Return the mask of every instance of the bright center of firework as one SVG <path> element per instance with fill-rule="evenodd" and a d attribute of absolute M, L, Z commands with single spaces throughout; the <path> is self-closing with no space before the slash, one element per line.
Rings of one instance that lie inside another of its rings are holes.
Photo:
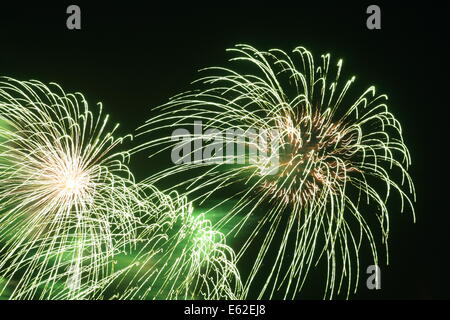
<path fill-rule="evenodd" d="M 87 182 L 88 180 L 86 176 L 82 174 L 76 173 L 71 173 L 63 177 L 61 185 L 61 193 L 65 194 L 66 195 L 78 195 L 82 194 L 85 190 L 87 186 Z"/>
<path fill-rule="evenodd" d="M 65 189 L 69 191 L 75 192 L 76 190 L 80 188 L 80 184 L 78 180 L 79 179 L 73 178 L 75 177 L 71 177 L 67 179 L 65 185 Z"/>
<path fill-rule="evenodd" d="M 89 176 L 86 171 L 78 166 L 78 162 L 74 161 L 68 161 L 64 167 L 58 169 L 61 169 L 56 172 L 57 179 L 57 183 L 60 194 L 64 196 L 79 196 L 85 193 L 87 189 L 89 182 Z"/>
<path fill-rule="evenodd" d="M 351 154 L 355 137 L 342 132 L 341 125 L 332 123 L 324 115 L 316 114 L 315 116 L 307 117 L 300 115 L 296 117 L 287 117 L 277 125 L 282 131 L 282 139 L 279 151 L 280 165 L 277 175 L 272 176 L 268 175 L 263 185 L 264 188 L 268 189 L 274 198 L 280 198 L 287 202 L 304 204 L 310 201 L 318 193 L 323 192 L 334 193 L 344 182 L 348 173 L 355 170 L 346 161 L 347 156 Z"/>

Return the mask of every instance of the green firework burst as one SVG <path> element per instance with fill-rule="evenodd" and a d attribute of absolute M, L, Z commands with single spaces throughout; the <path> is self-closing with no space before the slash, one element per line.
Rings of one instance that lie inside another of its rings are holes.
<path fill-rule="evenodd" d="M 241 296 L 242 286 L 239 273 L 235 264 L 235 253 L 226 243 L 224 235 L 213 229 L 210 221 L 201 214 L 194 216 L 192 204 L 175 192 L 165 195 L 152 186 L 144 185 L 141 189 L 148 195 L 135 211 L 140 212 L 141 226 L 138 231 L 137 245 L 135 249 L 131 251 L 129 260 L 124 266 L 127 270 L 104 290 L 107 296 L 112 293 L 117 299 L 235 299 Z"/>

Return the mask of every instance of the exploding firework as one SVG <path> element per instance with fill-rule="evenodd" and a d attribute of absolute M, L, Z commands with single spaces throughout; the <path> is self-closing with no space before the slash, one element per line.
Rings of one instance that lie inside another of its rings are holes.
<path fill-rule="evenodd" d="M 211 223 L 200 215 L 194 218 L 192 205 L 186 199 L 175 194 L 165 195 L 150 185 L 137 184 L 125 163 L 129 153 L 115 151 L 125 138 L 113 138 L 116 127 L 108 129 L 107 117 L 102 116 L 101 104 L 97 114 L 91 112 L 82 94 L 67 94 L 56 83 L 50 88 L 37 81 L 21 82 L 6 77 L 0 84 L 0 278 L 0 294 L 12 299 L 90 299 L 113 298 L 130 299 L 235 298 L 242 287 L 234 261 L 235 255 L 231 248 L 225 245 L 224 235 L 212 229 Z"/>
<path fill-rule="evenodd" d="M 79 299 L 89 297 L 103 281 L 107 281 L 112 274 L 114 256 L 135 240 L 136 219 L 131 210 L 132 204 L 139 200 L 133 189 L 132 175 L 124 164 L 126 153 L 114 151 L 124 138 L 114 139 L 113 134 L 118 126 L 108 129 L 108 116 L 102 116 L 101 104 L 97 115 L 91 112 L 82 94 L 67 94 L 55 83 L 50 88 L 37 81 L 19 81 L 5 77 L 0 83 L 0 117 L 2 121 L 0 147 L 0 276 L 5 279 L 0 292 L 9 292 L 10 299 L 65 299 Z"/>
<path fill-rule="evenodd" d="M 160 148 L 151 155 L 173 148 L 171 153 L 183 152 L 176 165 L 147 179 L 151 183 L 181 175 L 188 169 L 192 176 L 173 186 L 201 204 L 213 194 L 224 199 L 215 207 L 231 202 L 235 203 L 232 208 L 214 227 L 228 229 L 226 235 L 235 236 L 247 232 L 236 257 L 242 265 L 252 264 L 244 282 L 243 297 L 270 298 L 275 297 L 294 298 L 302 288 L 311 268 L 325 261 L 327 275 L 324 296 L 330 298 L 346 289 L 346 295 L 357 288 L 359 269 L 359 252 L 366 242 L 376 264 L 378 264 L 377 239 L 375 229 L 381 231 L 381 241 L 387 245 L 389 230 L 389 213 L 386 203 L 393 193 L 399 194 L 402 212 L 407 205 L 414 212 L 412 202 L 415 198 L 413 183 L 407 171 L 411 161 L 409 152 L 403 140 L 401 125 L 387 108 L 387 95 L 377 95 L 375 87 L 371 86 L 358 97 L 350 94 L 355 77 L 341 81 L 342 59 L 332 68 L 330 54 L 322 55 L 317 66 L 310 51 L 298 46 L 291 55 L 277 49 L 262 53 L 249 45 L 239 45 L 229 50 L 237 55 L 231 60 L 247 73 L 225 68 L 208 68 L 203 71 L 209 74 L 195 82 L 202 87 L 197 91 L 180 94 L 158 109 L 160 114 L 150 120 L 141 128 L 140 134 L 145 134 L 183 128 L 178 134 L 153 140 L 135 149 Z M 202 136 L 189 134 L 187 128 L 195 127 L 197 121 L 209 130 Z M 254 137 L 241 144 L 245 152 L 238 154 L 234 145 L 239 138 L 251 132 Z M 231 129 L 240 133 L 229 136 L 217 134 Z M 212 140 L 214 145 L 204 144 L 205 140 Z M 264 133 L 255 138 L 255 130 Z M 236 193 L 227 196 L 230 187 Z M 257 254 L 252 256 L 255 247 Z"/>

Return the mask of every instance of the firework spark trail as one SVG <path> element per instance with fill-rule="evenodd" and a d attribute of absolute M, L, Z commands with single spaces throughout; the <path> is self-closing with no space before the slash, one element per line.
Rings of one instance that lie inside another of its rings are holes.
<path fill-rule="evenodd" d="M 123 163 L 128 154 L 113 151 L 125 138 L 116 139 L 112 136 L 117 127 L 108 130 L 107 117 L 102 117 L 101 104 L 97 115 L 89 112 L 87 102 L 81 94 L 66 94 L 56 83 L 50 88 L 37 81 L 22 82 L 5 77 L 0 83 L 0 117 L 7 125 L 1 128 L 0 134 L 3 138 L 0 148 L 0 237 L 2 244 L 0 251 L 0 275 L 16 285 L 10 299 L 42 298 L 66 298 L 77 299 L 87 297 L 97 285 L 111 274 L 113 256 L 133 242 L 136 220 L 129 208 L 137 199 L 131 187 L 134 182 L 131 174 Z"/>
<path fill-rule="evenodd" d="M 359 253 L 364 237 L 368 240 L 375 264 L 378 263 L 377 243 L 370 217 L 376 215 L 386 248 L 389 231 L 389 216 L 386 202 L 394 190 L 401 198 L 401 212 L 407 204 L 415 214 L 408 191 L 415 201 L 414 185 L 407 171 L 412 160 L 402 137 L 402 128 L 386 105 L 387 95 L 376 95 L 375 88 L 370 87 L 355 99 L 349 93 L 355 77 L 343 82 L 341 78 L 342 60 L 338 61 L 335 69 L 330 67 L 330 54 L 322 55 L 320 63 L 316 67 L 312 54 L 303 47 L 297 47 L 291 56 L 278 49 L 262 52 L 248 45 L 238 45 L 228 51 L 236 54 L 232 61 L 245 67 L 248 73 L 242 74 L 229 68 L 208 68 L 202 71 L 212 73 L 196 81 L 201 87 L 199 91 L 182 93 L 157 109 L 160 113 L 140 128 L 140 135 L 178 128 L 191 128 L 195 121 L 203 121 L 205 128 L 225 132 L 228 128 L 241 129 L 245 132 L 255 129 L 268 133 L 268 139 L 279 141 L 279 166 L 276 174 L 271 174 L 267 167 L 270 160 L 263 151 L 256 161 L 230 166 L 226 162 L 239 163 L 239 156 L 227 154 L 220 163 L 202 162 L 184 162 L 152 176 L 146 180 L 153 184 L 191 169 L 195 176 L 169 188 L 184 190 L 191 200 L 203 202 L 213 194 L 230 186 L 242 190 L 220 204 L 236 198 L 238 204 L 215 226 L 220 230 L 224 225 L 231 229 L 230 235 L 238 235 L 253 215 L 264 214 L 238 252 L 238 259 L 245 259 L 250 246 L 260 248 L 252 268 L 244 284 L 243 296 L 247 297 L 251 290 L 258 290 L 257 298 L 272 298 L 280 289 L 284 298 L 295 297 L 302 287 L 311 268 L 324 259 L 328 267 L 324 297 L 331 298 L 342 290 L 347 279 L 347 296 L 357 288 L 359 269 Z M 175 144 L 169 136 L 144 143 L 133 151 L 152 150 L 152 156 L 173 148 Z M 262 286 L 256 280 L 269 252 L 275 247 L 275 261 L 271 267 Z M 184 134 L 182 142 L 194 146 L 188 158 L 198 151 L 205 152 L 205 146 L 196 147 L 195 143 L 198 137 Z M 234 141 L 222 136 L 225 145 Z M 244 216 L 237 224 L 234 220 L 239 214 Z M 254 147 L 255 143 L 250 141 L 245 147 Z M 197 171 L 204 166 L 203 174 Z M 406 183 L 407 191 L 401 189 Z"/>
<path fill-rule="evenodd" d="M 223 235 L 213 230 L 208 220 L 192 216 L 192 207 L 186 198 L 167 196 L 148 184 L 137 184 L 125 163 L 129 153 L 114 151 L 125 138 L 114 139 L 113 135 L 117 126 L 108 131 L 107 118 L 102 116 L 102 107 L 96 115 L 89 110 L 87 102 L 81 94 L 67 94 L 56 83 L 50 88 L 37 81 L 23 82 L 8 78 L 0 82 L 0 240 L 0 279 L 5 279 L 0 288 L 0 294 L 10 291 L 9 299 L 101 299 L 112 293 L 106 289 L 112 288 L 119 280 L 123 287 L 116 287 L 112 296 L 118 299 L 198 297 L 208 299 L 216 297 L 235 297 L 234 290 L 240 290 L 239 275 L 234 264 L 234 252 L 225 245 Z M 129 256 L 139 249 L 138 258 L 119 266 L 121 255 Z M 148 276 L 136 285 L 134 271 Z"/>

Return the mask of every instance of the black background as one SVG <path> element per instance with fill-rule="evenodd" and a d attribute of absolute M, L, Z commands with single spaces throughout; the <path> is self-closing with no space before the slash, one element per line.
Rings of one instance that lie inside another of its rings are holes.
<path fill-rule="evenodd" d="M 382 291 L 370 291 L 361 286 L 353 299 L 450 299 L 449 250 L 450 213 L 448 209 L 448 96 L 448 33 L 444 31 L 448 18 L 448 9 L 438 4 L 430 5 L 396 2 L 396 5 L 379 3 L 382 13 L 382 30 L 366 29 L 366 7 L 372 3 L 322 2 L 315 4 L 303 0 L 290 2 L 192 2 L 181 4 L 174 2 L 156 3 L 130 2 L 61 2 L 51 5 L 41 1 L 31 4 L 24 2 L 0 6 L 0 74 L 22 80 L 35 79 L 45 82 L 57 82 L 67 91 L 82 91 L 92 104 L 101 100 L 114 122 L 120 122 L 122 134 L 131 132 L 151 116 L 151 108 L 167 101 L 169 97 L 187 89 L 190 82 L 197 78 L 197 70 L 207 66 L 225 65 L 229 57 L 224 50 L 238 43 L 247 43 L 264 50 L 274 47 L 289 51 L 300 44 L 315 53 L 330 52 L 334 58 L 343 58 L 345 71 L 356 74 L 359 83 L 375 86 L 390 97 L 390 108 L 402 124 L 413 161 L 411 173 L 417 188 L 416 225 L 409 214 L 394 214 L 391 218 L 390 254 L 391 265 L 382 269 Z M 82 30 L 72 32 L 66 28 L 66 7 L 71 4 L 80 4 L 82 15 Z M 142 156 L 130 163 L 139 179 L 155 172 L 156 168 Z"/>

